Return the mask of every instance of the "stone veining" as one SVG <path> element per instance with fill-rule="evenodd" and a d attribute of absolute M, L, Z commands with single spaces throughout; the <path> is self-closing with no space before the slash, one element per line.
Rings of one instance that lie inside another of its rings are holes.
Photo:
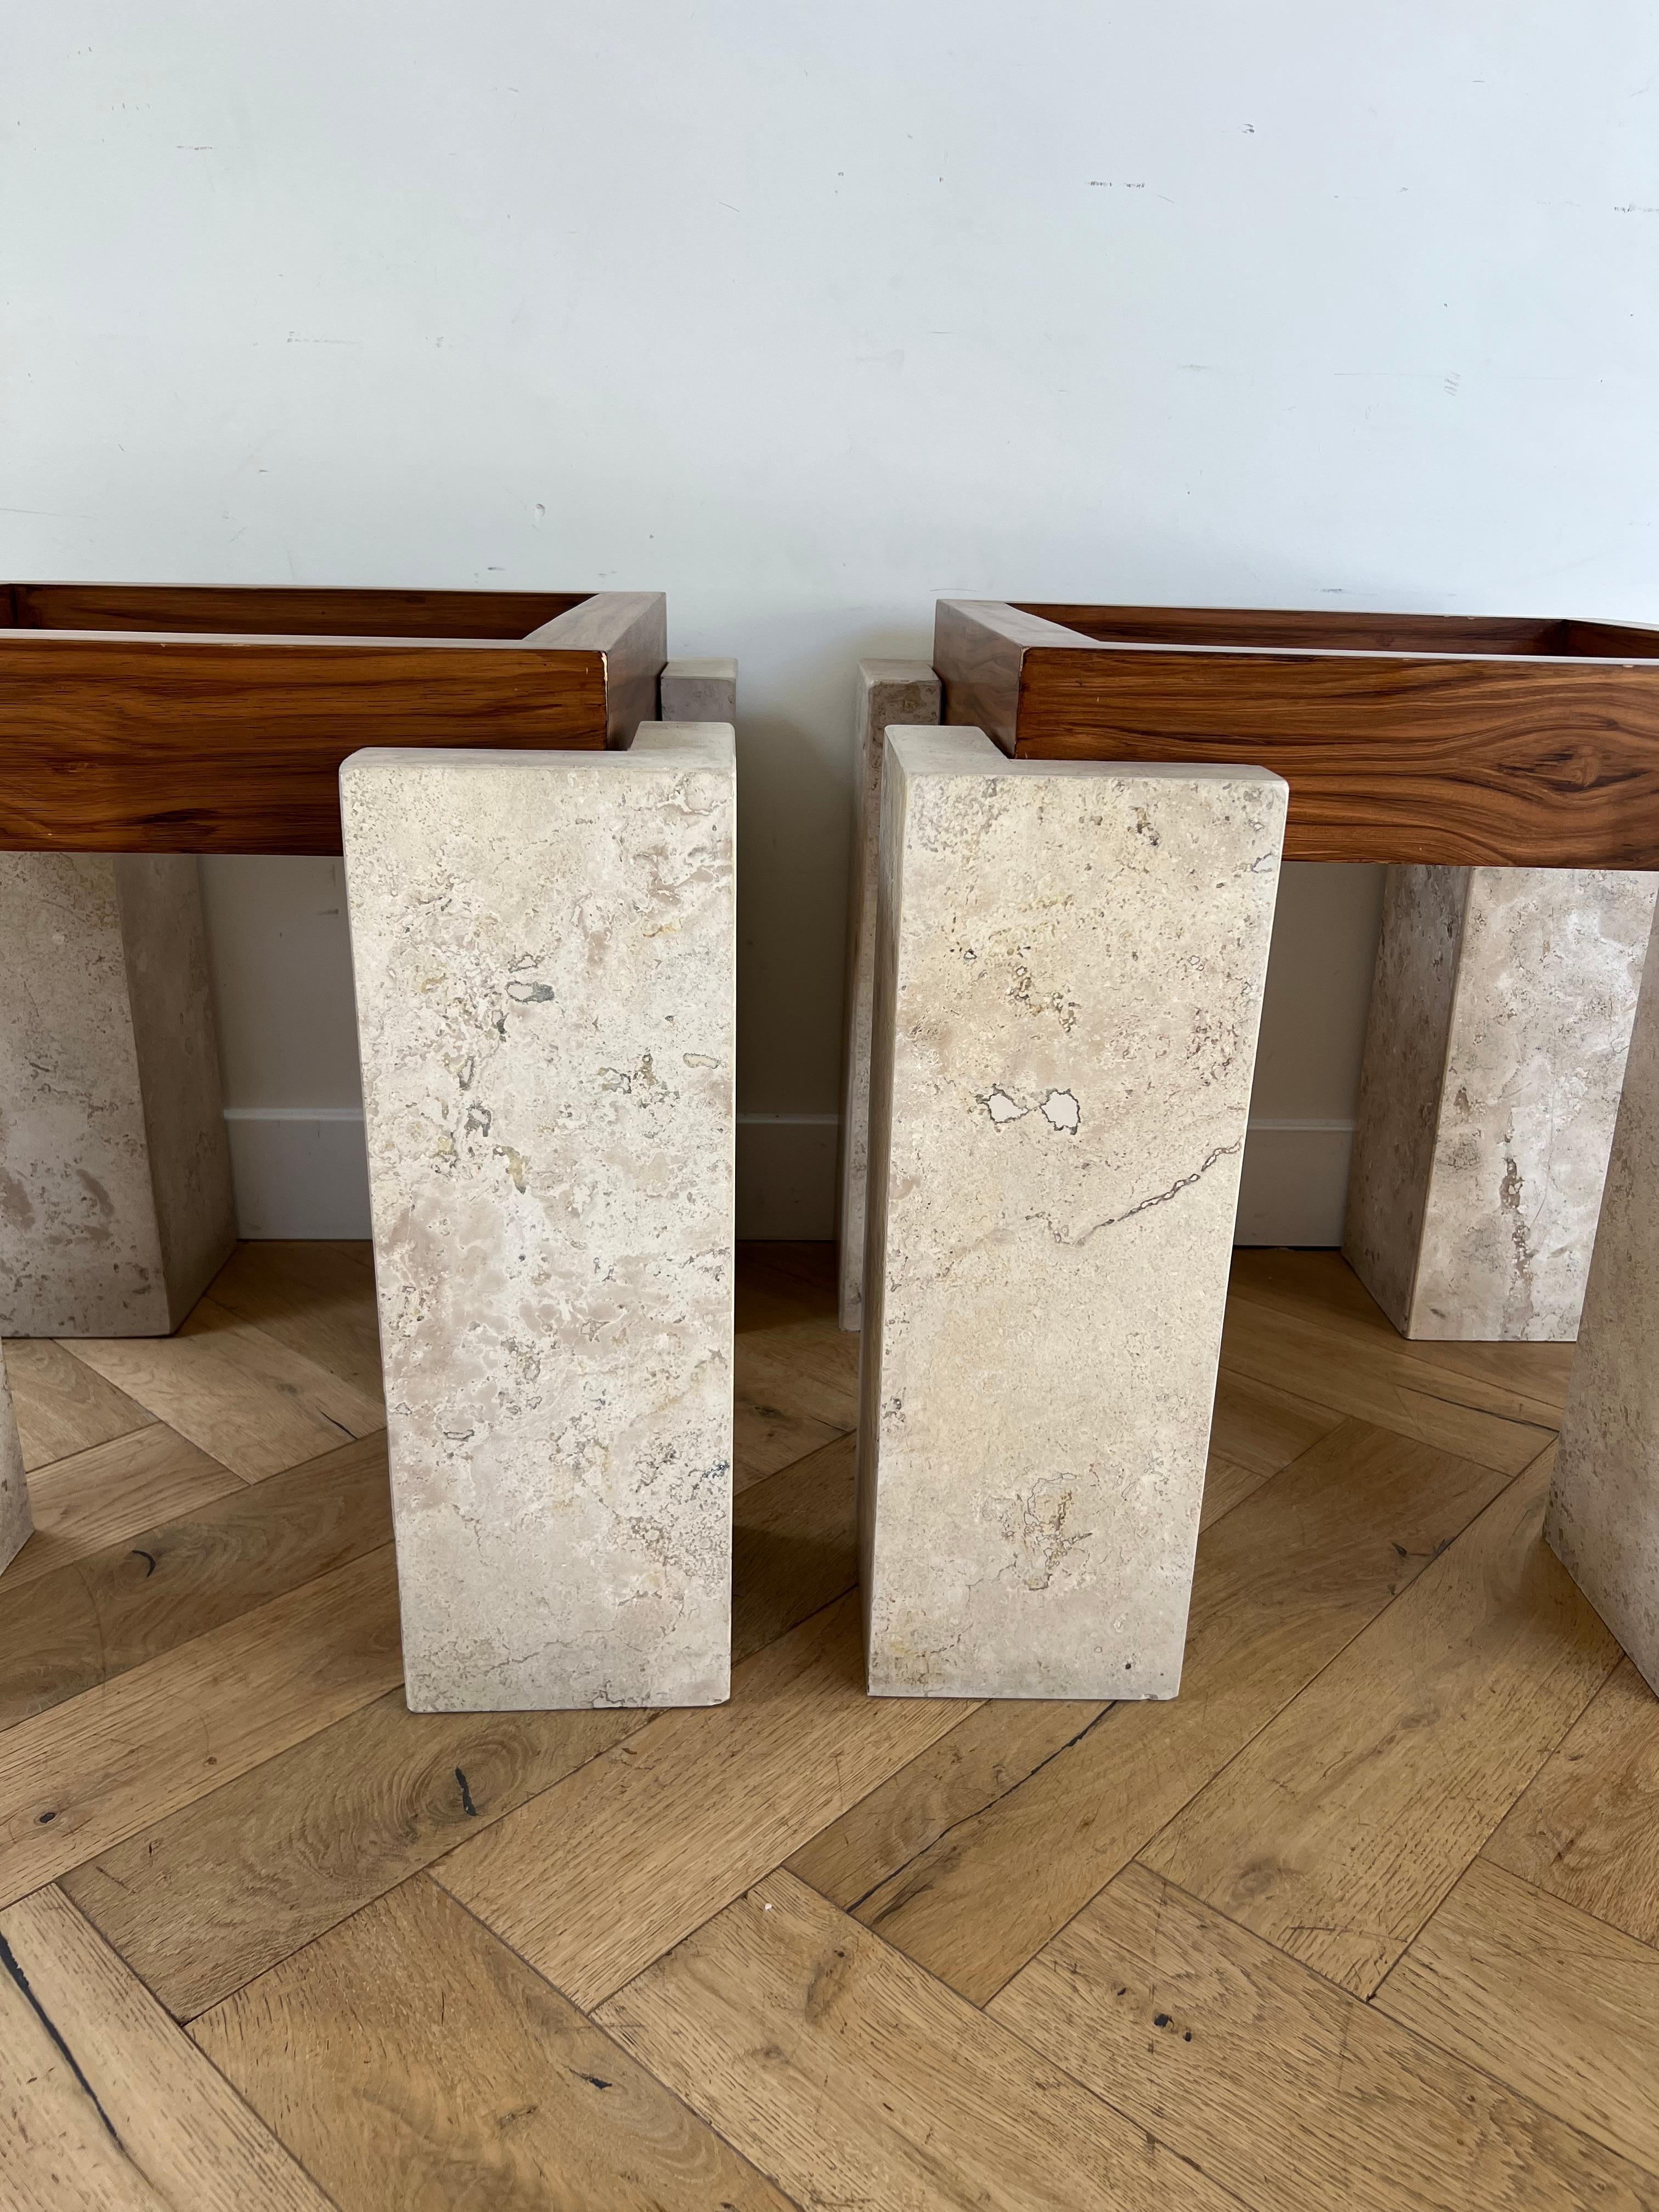
<path fill-rule="evenodd" d="M 1659 875 L 1620 872 L 1391 867 L 1368 1030 L 1343 1249 L 1352 1265 L 1403 1334 L 1428 1339 L 1568 1341 L 1576 1336 Z"/>
<path fill-rule="evenodd" d="M 979 732 L 899 730 L 890 737 L 883 830 L 860 1478 L 870 1686 L 880 1693 L 1038 1697 L 1169 1696 L 1177 1685 L 1276 872 L 1260 864 L 1281 842 L 1285 787 L 1263 774 L 1009 763 Z"/>
<path fill-rule="evenodd" d="M 735 777 L 729 729 L 646 725 L 630 751 L 587 755 L 364 754 L 342 777 L 408 1687 L 416 1710 L 707 1703 L 726 1695 L 729 1657 Z"/>

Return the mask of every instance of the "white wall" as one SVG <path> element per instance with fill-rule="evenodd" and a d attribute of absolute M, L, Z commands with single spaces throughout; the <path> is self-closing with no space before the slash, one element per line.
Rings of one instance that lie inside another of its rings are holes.
<path fill-rule="evenodd" d="M 936 593 L 1654 617 L 1659 611 L 1655 365 L 1659 344 L 1659 15 L 1633 0 L 1399 0 L 1363 9 L 1314 0 L 477 0 L 477 5 L 82 0 L 74 9 L 8 10 L 0 86 L 0 568 L 36 577 L 666 588 L 673 649 L 742 660 L 743 1066 L 750 1206 L 773 1228 L 810 1225 L 836 1095 L 851 666 L 860 654 L 925 652 Z M 340 1161 L 313 1107 L 349 1115 L 353 1078 L 337 887 L 313 865 L 217 863 L 207 870 L 230 1101 L 267 1181 L 324 1195 Z M 1376 886 L 1361 873 L 1287 891 L 1256 1113 L 1279 1124 L 1348 1118 Z"/>

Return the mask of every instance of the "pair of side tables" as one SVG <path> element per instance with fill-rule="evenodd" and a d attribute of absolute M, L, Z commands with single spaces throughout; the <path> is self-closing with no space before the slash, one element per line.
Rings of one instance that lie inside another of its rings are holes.
<path fill-rule="evenodd" d="M 1659 866 L 1659 635 L 1605 625 L 940 603 L 933 663 L 864 666 L 843 1176 L 843 1322 L 863 1328 L 860 1516 L 870 1688 L 886 1694 L 1167 1698 L 1178 1680 L 1258 1021 L 1280 859 L 1391 862 L 1349 1209 L 1348 1255 L 1397 1325 L 1410 1335 L 1571 1337 L 1584 1317 L 1551 1507 L 1549 1537 L 1650 1680 L 1659 1680 L 1659 1417 L 1644 1372 L 1659 1314 L 1651 1228 L 1659 1188 L 1659 972 L 1636 1002 Z M 729 1609 L 734 781 L 729 665 L 668 664 L 659 598 L 118 591 L 17 586 L 0 651 L 0 850 L 32 854 L 4 891 L 22 955 L 0 988 L 0 1218 L 11 1304 L 0 1333 L 153 1333 L 174 1326 L 228 1248 L 231 1220 L 191 863 L 149 855 L 345 849 L 353 934 L 410 1702 L 422 1709 L 708 1703 L 726 1693 Z M 71 1284 L 70 1246 L 122 1317 L 41 1319 L 47 1279 Z M 113 1032 L 125 1036 L 125 1105 L 106 1110 Z"/>

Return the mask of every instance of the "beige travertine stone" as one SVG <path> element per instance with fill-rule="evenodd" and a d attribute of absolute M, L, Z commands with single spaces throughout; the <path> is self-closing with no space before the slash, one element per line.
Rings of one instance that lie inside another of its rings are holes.
<path fill-rule="evenodd" d="M 22 1455 L 3 1359 L 0 1356 L 0 1572 L 32 1534 L 33 1524 Z"/>
<path fill-rule="evenodd" d="M 1620 872 L 1397 867 L 1389 870 L 1364 1058 L 1344 1242 L 1346 1257 L 1402 1334 L 1416 1339 L 1571 1340 L 1576 1334 L 1658 876 Z"/>
<path fill-rule="evenodd" d="M 421 1711 L 703 1704 L 728 1694 L 730 1609 L 734 1018 L 734 742 L 729 726 L 644 725 L 630 750 L 583 753 L 364 751 L 343 765 L 341 784 L 409 1702 Z"/>
<path fill-rule="evenodd" d="M 843 1090 L 839 1170 L 839 1318 L 842 1329 L 856 1332 L 861 1325 L 866 1202 L 871 1042 L 884 738 L 889 726 L 938 725 L 941 710 L 941 685 L 927 662 L 869 659 L 858 665 L 854 704 L 855 763 L 844 1016 Z"/>
<path fill-rule="evenodd" d="M 736 723 L 737 660 L 727 658 L 681 658 L 666 662 L 658 683 L 662 723 Z"/>
<path fill-rule="evenodd" d="M 1170 1697 L 1177 1691 L 1260 1011 L 1283 837 L 1287 787 L 1264 770 L 1009 761 L 977 730 L 892 730 L 884 771 L 860 1422 L 860 1516 L 870 1689 L 878 1693 L 1077 1698 Z"/>
<path fill-rule="evenodd" d="M 234 1239 L 234 1210 L 196 863 L 194 858 L 0 854 L 0 1332 L 10 1336 L 166 1334 L 183 1319 L 228 1254 Z"/>
<path fill-rule="evenodd" d="M 1546 1538 L 1650 1686 L 1659 1690 L 1659 954 L 1649 946 L 1565 1410 L 1545 1527 Z"/>

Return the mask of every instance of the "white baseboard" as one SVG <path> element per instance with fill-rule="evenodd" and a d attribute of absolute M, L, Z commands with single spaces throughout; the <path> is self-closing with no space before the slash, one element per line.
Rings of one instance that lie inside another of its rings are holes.
<path fill-rule="evenodd" d="M 365 1238 L 370 1234 L 368 1188 L 362 1117 L 357 1109 L 226 1109 L 240 1234 L 249 1239 Z M 1253 1121 L 1243 1159 L 1235 1243 L 1243 1245 L 1340 1246 L 1353 1125 L 1349 1121 Z M 830 1240 L 834 1237 L 838 1117 L 834 1115 L 739 1114 L 737 1132 L 737 1234 L 745 1239 Z"/>
<path fill-rule="evenodd" d="M 1340 1247 L 1354 1124 L 1349 1120 L 1261 1120 L 1249 1122 L 1243 1164 L 1234 1243 L 1245 1246 L 1275 1245 Z"/>
<path fill-rule="evenodd" d="M 371 1234 L 368 1183 L 363 1119 L 360 1109 L 225 1109 L 239 1234 L 246 1240 L 368 1238 Z"/>

